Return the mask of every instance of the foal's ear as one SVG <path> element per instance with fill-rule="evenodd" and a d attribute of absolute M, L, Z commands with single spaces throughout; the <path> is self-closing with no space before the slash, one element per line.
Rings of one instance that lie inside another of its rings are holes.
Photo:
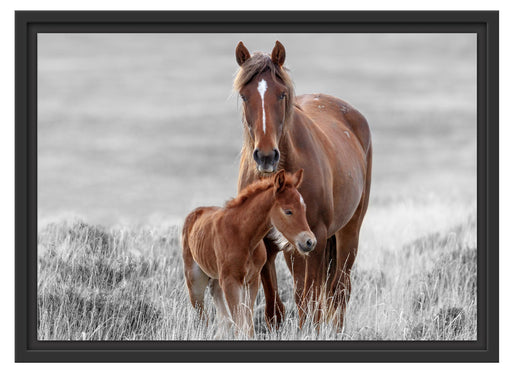
<path fill-rule="evenodd" d="M 297 171 L 294 175 L 294 177 L 295 183 L 294 183 L 296 188 L 299 188 L 303 180 L 303 175 L 304 169 L 301 168 L 301 169 Z"/>
<path fill-rule="evenodd" d="M 250 58 L 250 53 L 243 43 L 240 41 L 237 46 L 235 56 L 236 54 L 236 60 L 239 65 L 242 66 L 242 64 Z"/>
<path fill-rule="evenodd" d="M 275 193 L 277 193 L 283 191 L 285 186 L 285 173 L 284 169 L 283 169 L 276 173 L 276 174 L 274 177 L 274 189 Z"/>
<path fill-rule="evenodd" d="M 271 59 L 273 63 L 278 65 L 280 67 L 283 65 L 285 60 L 286 54 L 284 46 L 278 41 L 276 41 L 276 43 L 274 47 L 271 55 Z"/>

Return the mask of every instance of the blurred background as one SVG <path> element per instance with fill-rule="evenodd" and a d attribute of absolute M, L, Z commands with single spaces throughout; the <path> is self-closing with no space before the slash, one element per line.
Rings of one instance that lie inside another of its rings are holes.
<path fill-rule="evenodd" d="M 201 205 L 220 205 L 235 195 L 242 134 L 240 101 L 231 88 L 237 67 L 233 50 L 241 39 L 252 53 L 257 50 L 270 52 L 277 39 L 286 47 L 286 65 L 290 70 L 298 94 L 319 92 L 333 95 L 348 101 L 366 116 L 372 131 L 374 147 L 374 163 L 370 205 L 363 229 L 369 241 L 405 241 L 417 236 L 419 226 L 425 231 L 441 229 L 476 213 L 476 36 L 472 34 L 38 34 L 38 210 L 39 226 L 64 219 L 80 218 L 89 223 L 108 226 L 125 225 L 169 225 L 181 223 L 190 210 Z"/>

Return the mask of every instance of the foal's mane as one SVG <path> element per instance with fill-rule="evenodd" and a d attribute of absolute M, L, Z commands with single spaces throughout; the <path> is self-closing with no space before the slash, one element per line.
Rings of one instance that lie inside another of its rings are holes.
<path fill-rule="evenodd" d="M 226 208 L 235 208 L 240 206 L 251 197 L 259 193 L 267 190 L 273 186 L 273 178 L 264 178 L 249 185 L 240 192 L 238 196 L 228 201 L 225 205 Z"/>
<path fill-rule="evenodd" d="M 266 177 L 255 182 L 249 185 L 242 190 L 238 195 L 238 196 L 229 201 L 225 203 L 225 208 L 236 208 L 240 206 L 251 197 L 267 190 L 274 186 L 274 177 Z M 287 188 L 293 184 L 291 180 L 289 175 L 285 173 L 285 187 Z"/>

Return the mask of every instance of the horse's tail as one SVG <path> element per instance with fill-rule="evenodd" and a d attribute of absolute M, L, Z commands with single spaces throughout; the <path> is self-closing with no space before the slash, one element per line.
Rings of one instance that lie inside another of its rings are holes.
<path fill-rule="evenodd" d="M 189 252 L 190 251 L 189 240 L 189 236 L 192 229 L 198 217 L 202 214 L 203 210 L 202 208 L 197 208 L 188 215 L 185 220 L 182 231 L 182 237 L 181 237 L 183 252 L 187 251 Z"/>

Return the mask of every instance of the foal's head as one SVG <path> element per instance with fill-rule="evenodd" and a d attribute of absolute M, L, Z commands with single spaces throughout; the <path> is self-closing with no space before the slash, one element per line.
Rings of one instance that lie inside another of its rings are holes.
<path fill-rule="evenodd" d="M 285 58 L 285 47 L 277 40 L 271 55 L 256 52 L 252 56 L 241 41 L 236 48 L 236 59 L 240 69 L 235 79 L 234 88 L 238 91 L 243 102 L 243 118 L 245 126 L 246 140 L 257 166 L 257 170 L 261 173 L 272 173 L 277 170 L 280 158 L 279 144 L 285 129 L 285 123 L 291 118 L 294 95 L 293 84 L 283 65 Z"/>
<path fill-rule="evenodd" d="M 306 206 L 302 197 L 297 189 L 302 182 L 303 174 L 303 169 L 301 169 L 294 174 L 285 174 L 284 170 L 280 170 L 274 177 L 274 194 L 276 202 L 271 212 L 271 221 L 275 229 L 279 233 L 274 233 L 274 237 L 281 235 L 290 243 L 294 245 L 300 252 L 305 253 L 312 251 L 316 245 L 316 239 L 309 226 L 306 217 Z"/>

